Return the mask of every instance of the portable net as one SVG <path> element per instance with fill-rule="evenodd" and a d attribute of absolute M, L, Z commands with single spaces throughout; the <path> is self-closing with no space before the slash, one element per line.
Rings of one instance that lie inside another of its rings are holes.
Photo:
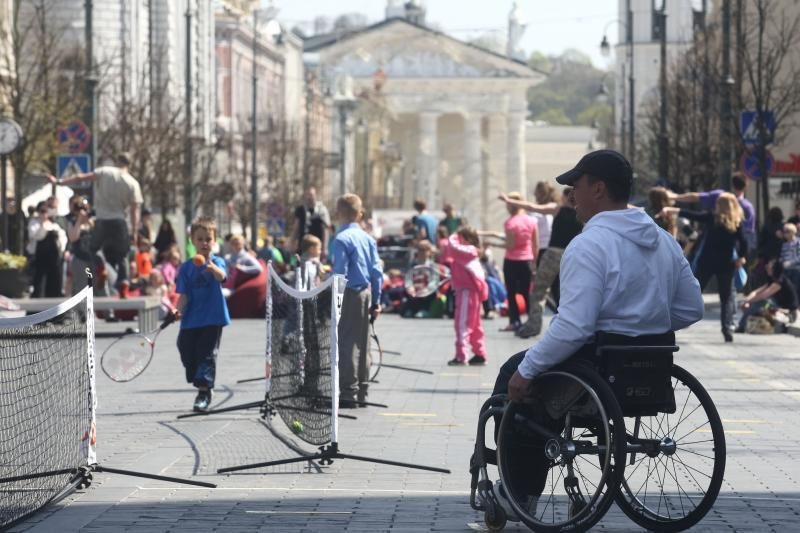
<path fill-rule="evenodd" d="M 0 434 L 0 529 L 27 517 L 70 488 L 78 478 L 79 469 L 95 463 L 94 433 L 95 393 L 94 389 L 93 330 L 91 288 L 87 287 L 77 295 L 57 306 L 37 314 L 22 318 L 0 319 L 0 419 L 2 423 Z"/>
<path fill-rule="evenodd" d="M 307 291 L 301 273 L 294 288 L 286 284 L 276 273 L 270 263 L 267 289 L 267 351 L 267 394 L 270 404 L 297 437 L 315 446 L 337 441 L 338 380 L 337 326 L 345 280 L 339 276 L 334 276 Z"/>

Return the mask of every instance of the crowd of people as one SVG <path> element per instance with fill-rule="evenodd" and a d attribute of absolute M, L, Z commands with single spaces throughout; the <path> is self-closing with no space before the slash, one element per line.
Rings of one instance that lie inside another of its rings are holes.
<path fill-rule="evenodd" d="M 130 156 L 120 153 L 115 164 L 64 180 L 50 179 L 57 186 L 90 181 L 95 182 L 95 206 L 78 193 L 70 199 L 68 216 L 60 217 L 56 195 L 38 205 L 27 223 L 27 252 L 30 257 L 32 296 L 56 297 L 79 292 L 86 284 L 85 270 L 90 267 L 118 296 L 155 295 L 162 300 L 162 314 L 179 312 L 186 316 L 192 277 L 205 268 L 219 285 L 223 305 L 241 281 L 261 274 L 269 261 L 282 276 L 289 276 L 302 263 L 307 283 L 317 283 L 331 272 L 348 277 L 343 306 L 341 344 L 343 407 L 354 407 L 366 399 L 369 362 L 367 320 L 392 309 L 409 318 L 450 315 L 454 320 L 454 353 L 449 365 L 485 365 L 487 353 L 483 321 L 504 314 L 509 320 L 500 329 L 526 339 L 542 334 L 544 307 L 558 308 L 560 299 L 560 270 L 565 251 L 584 228 L 575 208 L 575 192 L 569 184 L 559 192 L 549 182 L 537 182 L 530 201 L 517 191 L 499 195 L 509 214 L 502 232 L 477 229 L 457 214 L 452 204 L 443 206 L 444 216 L 439 220 L 422 199 L 414 202 L 415 214 L 404 226 L 412 257 L 406 269 L 385 269 L 359 197 L 345 194 L 337 201 L 334 220 L 312 186 L 304 191 L 302 202 L 294 209 L 291 232 L 275 239 L 268 235 L 258 250 L 249 249 L 244 236 L 231 234 L 219 239 L 211 221 L 193 224 L 184 255 L 168 218 L 154 231 L 151 212 L 144 208 L 138 182 L 129 174 Z M 747 332 L 754 317 L 781 322 L 796 320 L 800 282 L 800 200 L 795 204 L 795 213 L 785 221 L 780 208 L 771 208 L 759 233 L 756 229 L 754 208 L 745 196 L 747 181 L 734 175 L 731 191 L 675 193 L 659 186 L 650 190 L 644 212 L 679 244 L 701 288 L 714 279 L 721 303 L 721 330 L 725 341 L 732 342 L 734 332 Z M 206 409 L 210 403 L 218 333 L 199 363 L 181 351 L 189 379 L 199 390 L 195 408 Z M 187 268 L 196 254 L 205 255 L 207 267 Z M 740 299 L 741 317 L 736 321 L 736 291 L 744 291 Z M 502 269 L 495 262 L 493 248 L 503 250 Z M 217 316 L 220 328 L 229 321 L 227 308 Z M 183 339 L 179 347 L 196 341 Z"/>

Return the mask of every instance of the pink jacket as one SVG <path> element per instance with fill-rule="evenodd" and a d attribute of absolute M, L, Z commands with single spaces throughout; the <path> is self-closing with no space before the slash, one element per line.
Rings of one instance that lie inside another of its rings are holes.
<path fill-rule="evenodd" d="M 448 243 L 447 256 L 451 271 L 452 284 L 454 289 L 469 289 L 478 292 L 482 301 L 487 299 L 489 291 L 482 266 L 480 265 L 478 249 L 474 245 L 462 243 L 457 234 L 449 236 Z"/>

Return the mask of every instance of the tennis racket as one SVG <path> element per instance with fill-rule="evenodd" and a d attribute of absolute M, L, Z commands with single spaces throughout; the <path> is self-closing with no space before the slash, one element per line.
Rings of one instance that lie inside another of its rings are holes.
<path fill-rule="evenodd" d="M 438 291 L 449 279 L 449 272 L 446 267 L 439 265 L 416 265 L 409 270 L 405 275 L 404 286 L 407 293 L 411 298 L 425 298 Z"/>
<path fill-rule="evenodd" d="M 129 382 L 143 373 L 149 365 L 153 356 L 156 341 L 160 333 L 171 324 L 176 321 L 176 313 L 169 313 L 159 327 L 145 334 L 139 333 L 128 333 L 118 338 L 107 347 L 102 354 L 100 366 L 105 374 L 112 380 L 116 382 Z"/>

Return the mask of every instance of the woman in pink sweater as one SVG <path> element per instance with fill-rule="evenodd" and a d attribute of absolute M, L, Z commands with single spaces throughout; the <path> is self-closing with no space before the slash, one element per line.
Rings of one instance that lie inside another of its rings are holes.
<path fill-rule="evenodd" d="M 473 356 L 469 361 L 469 365 L 486 365 L 485 335 L 481 322 L 482 302 L 488 298 L 488 286 L 479 259 L 479 238 L 477 232 L 471 227 L 465 226 L 449 237 L 447 253 L 451 270 L 452 285 L 455 292 L 455 316 L 454 322 L 456 338 L 455 345 L 456 351 L 455 358 L 447 363 L 452 366 L 467 364 L 466 357 L 468 344 L 472 349 Z"/>

